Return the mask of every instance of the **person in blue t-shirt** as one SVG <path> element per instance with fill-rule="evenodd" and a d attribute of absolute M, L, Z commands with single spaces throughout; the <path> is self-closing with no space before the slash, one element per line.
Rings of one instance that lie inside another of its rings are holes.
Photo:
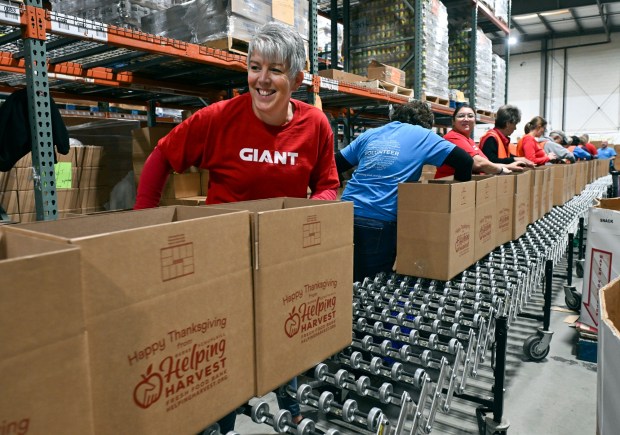
<path fill-rule="evenodd" d="M 601 143 L 601 147 L 599 148 L 598 153 L 599 159 L 609 159 L 614 158 L 617 154 L 614 148 L 609 147 L 607 141 L 602 141 Z"/>
<path fill-rule="evenodd" d="M 365 277 L 372 277 L 381 272 L 391 273 L 396 257 L 397 188 L 399 183 L 419 181 L 423 165 L 441 166 L 445 163 L 455 168 L 455 180 L 466 181 L 471 179 L 473 160 L 465 151 L 442 138 L 431 130 L 434 120 L 433 114 L 425 102 L 414 101 L 403 105 L 396 106 L 390 114 L 391 122 L 381 127 L 364 132 L 335 156 L 339 174 L 357 166 L 347 184 L 341 199 L 345 201 L 352 201 L 354 205 L 354 281 L 361 281 Z"/>

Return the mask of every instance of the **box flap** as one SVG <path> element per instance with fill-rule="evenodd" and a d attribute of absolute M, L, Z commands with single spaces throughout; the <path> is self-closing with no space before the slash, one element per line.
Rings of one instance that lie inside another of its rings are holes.
<path fill-rule="evenodd" d="M 620 277 L 618 277 L 602 288 L 600 290 L 600 309 L 601 321 L 607 324 L 617 338 L 620 339 Z"/>
<path fill-rule="evenodd" d="M 436 180 L 429 180 L 429 183 L 400 183 L 398 187 L 398 206 L 399 210 L 408 210 L 415 211 L 447 213 L 454 210 L 475 206 L 475 181 L 463 182 Z"/>

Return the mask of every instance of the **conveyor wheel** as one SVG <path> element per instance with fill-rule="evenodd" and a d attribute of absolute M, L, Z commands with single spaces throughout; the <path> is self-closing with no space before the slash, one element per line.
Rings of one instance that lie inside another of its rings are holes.
<path fill-rule="evenodd" d="M 571 289 L 571 296 L 566 295 L 565 298 L 565 302 L 568 308 L 573 311 L 578 312 L 580 311 L 581 307 L 581 294 L 576 291 L 575 289 Z"/>
<path fill-rule="evenodd" d="M 575 268 L 576 276 L 580 278 L 583 278 L 584 274 L 584 261 L 582 260 L 577 260 L 575 263 Z"/>
<path fill-rule="evenodd" d="M 549 354 L 550 348 L 549 346 L 544 347 L 541 343 L 542 339 L 541 335 L 532 335 L 525 340 L 523 347 L 524 352 L 527 357 L 534 361 L 541 361 Z"/>

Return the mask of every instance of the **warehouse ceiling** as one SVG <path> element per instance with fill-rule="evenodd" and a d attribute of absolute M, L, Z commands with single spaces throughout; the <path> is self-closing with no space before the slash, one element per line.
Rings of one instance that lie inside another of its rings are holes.
<path fill-rule="evenodd" d="M 512 0 L 511 20 L 510 29 L 511 35 L 520 41 L 526 42 L 587 35 L 607 35 L 612 32 L 620 32 L 620 0 Z M 475 0 L 442 0 L 448 11 L 450 22 L 461 22 L 471 19 L 471 7 Z M 479 25 L 495 43 L 503 43 L 506 35 L 495 23 L 483 14 L 479 12 L 478 17 Z M 318 9 L 327 15 L 334 3 L 338 6 L 338 19 L 342 21 L 342 12 L 343 0 L 318 0 Z M 363 4 L 363 0 L 348 0 L 351 6 Z"/>
<path fill-rule="evenodd" d="M 620 32 L 620 1 L 596 0 L 512 0 L 511 36 L 520 41 L 532 41 L 589 35 L 608 35 L 612 32 Z M 494 38 L 502 36 L 499 32 L 494 32 Z"/>

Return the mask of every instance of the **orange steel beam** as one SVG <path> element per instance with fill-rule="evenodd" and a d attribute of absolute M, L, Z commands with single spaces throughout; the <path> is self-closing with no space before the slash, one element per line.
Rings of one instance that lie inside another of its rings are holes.
<path fill-rule="evenodd" d="M 404 104 L 409 101 L 409 97 L 404 96 L 385 91 L 383 90 L 367 88 L 343 83 L 339 83 L 338 87 L 338 91 L 342 93 L 381 100 L 400 104 Z"/>

